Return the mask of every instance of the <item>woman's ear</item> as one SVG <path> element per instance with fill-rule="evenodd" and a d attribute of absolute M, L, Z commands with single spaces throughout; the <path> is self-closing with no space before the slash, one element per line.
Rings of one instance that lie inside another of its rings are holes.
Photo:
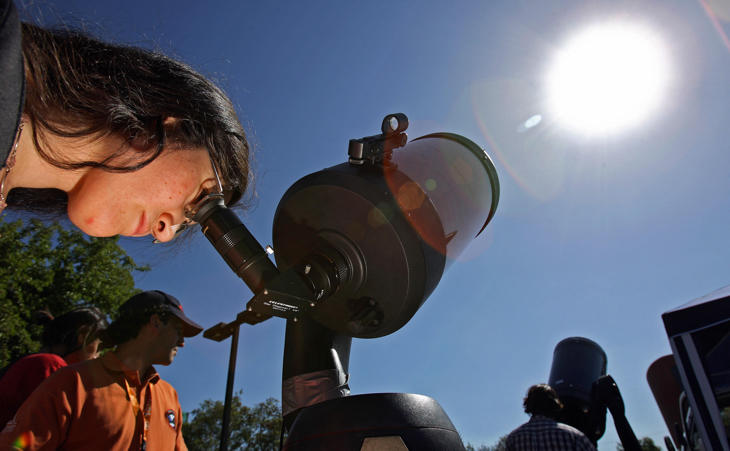
<path fill-rule="evenodd" d="M 81 347 L 85 345 L 87 341 L 88 336 L 90 332 L 90 326 L 82 326 L 78 329 L 77 334 L 77 346 Z"/>

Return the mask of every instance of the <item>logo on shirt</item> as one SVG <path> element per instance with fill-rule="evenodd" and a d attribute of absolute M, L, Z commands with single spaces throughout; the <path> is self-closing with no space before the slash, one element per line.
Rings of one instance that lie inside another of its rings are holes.
<path fill-rule="evenodd" d="M 16 418 L 14 417 L 10 420 L 9 420 L 2 431 L 3 432 L 10 432 L 14 430 L 17 425 Z"/>
<path fill-rule="evenodd" d="M 171 409 L 170 409 L 166 411 L 165 416 L 166 419 L 170 427 L 176 430 L 176 419 L 175 412 Z"/>

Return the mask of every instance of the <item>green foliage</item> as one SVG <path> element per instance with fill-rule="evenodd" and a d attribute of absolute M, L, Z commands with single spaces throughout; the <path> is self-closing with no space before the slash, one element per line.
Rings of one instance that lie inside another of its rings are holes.
<path fill-rule="evenodd" d="M 468 444 L 465 446 L 466 451 L 491 451 L 491 448 L 486 446 L 487 445 L 481 445 L 477 447 L 473 447 L 475 446 L 470 443 L 466 443 Z"/>
<path fill-rule="evenodd" d="M 497 443 L 491 446 L 483 445 L 476 447 L 469 442 L 465 447 L 467 451 L 502 451 L 506 450 L 506 446 L 507 434 L 499 438 Z"/>
<path fill-rule="evenodd" d="M 0 367 L 21 356 L 39 349 L 40 327 L 31 323 L 31 316 L 36 310 L 46 309 L 56 316 L 76 307 L 94 305 L 107 314 L 116 311 L 118 306 L 138 291 L 134 285 L 132 271 L 147 271 L 147 267 L 138 266 L 118 244 L 118 238 L 90 238 L 78 231 L 65 229 L 58 224 L 45 224 L 35 218 L 26 223 L 19 220 L 12 222 L 0 222 Z"/>
<path fill-rule="evenodd" d="M 660 451 L 663 449 L 656 445 L 651 438 L 645 437 L 639 440 L 642 451 Z M 617 447 L 617 451 L 623 451 L 624 449 L 622 445 L 618 443 Z"/>
<path fill-rule="evenodd" d="M 278 449 L 282 420 L 281 412 L 278 401 L 272 397 L 252 407 L 244 406 L 241 401 L 241 391 L 233 395 L 231 407 L 230 436 L 227 447 L 232 450 L 244 449 L 254 451 L 263 451 Z M 199 407 L 185 416 L 193 418 L 185 422 L 183 428 L 183 435 L 188 449 L 192 451 L 218 449 L 222 425 L 223 409 L 223 402 L 219 401 L 206 400 L 201 403 Z"/>

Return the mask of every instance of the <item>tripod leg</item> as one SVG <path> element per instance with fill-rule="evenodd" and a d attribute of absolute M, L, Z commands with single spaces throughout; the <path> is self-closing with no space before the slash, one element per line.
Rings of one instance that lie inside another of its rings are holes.
<path fill-rule="evenodd" d="M 223 414 L 221 430 L 220 444 L 219 451 L 228 451 L 228 442 L 230 434 L 230 418 L 236 363 L 238 342 L 240 326 L 237 323 L 231 337 L 231 347 L 228 372 Z"/>

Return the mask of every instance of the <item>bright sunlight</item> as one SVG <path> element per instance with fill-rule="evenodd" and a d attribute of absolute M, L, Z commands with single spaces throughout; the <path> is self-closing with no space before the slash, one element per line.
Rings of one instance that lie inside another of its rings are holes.
<path fill-rule="evenodd" d="M 587 135 L 604 135 L 613 134 L 637 126 L 657 111 L 664 99 L 669 80 L 669 64 L 667 52 L 662 42 L 649 30 L 635 24 L 612 22 L 591 26 L 576 34 L 558 52 L 548 73 L 547 83 L 549 112 L 559 123 L 575 132 Z"/>

